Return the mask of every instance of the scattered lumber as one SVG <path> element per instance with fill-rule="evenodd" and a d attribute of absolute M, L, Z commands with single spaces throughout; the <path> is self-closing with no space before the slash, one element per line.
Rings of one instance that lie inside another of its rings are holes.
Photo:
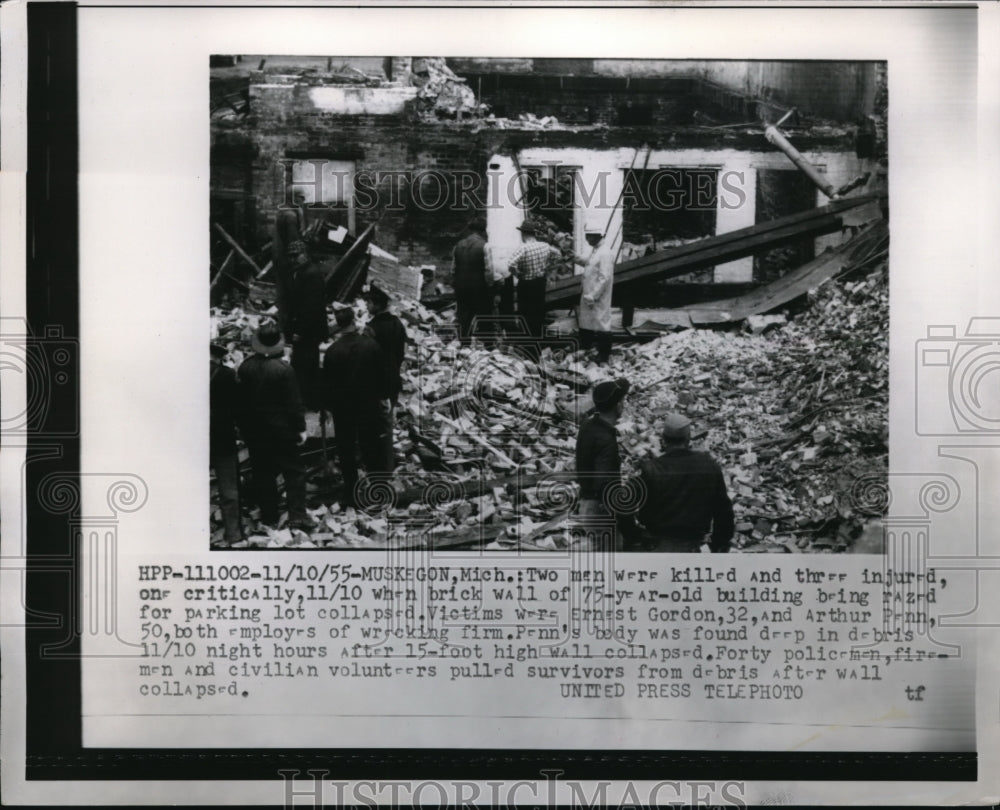
<path fill-rule="evenodd" d="M 331 498 L 331 487 L 315 487 L 308 496 L 311 513 L 321 526 L 311 534 L 260 530 L 248 515 L 246 548 L 375 548 L 404 543 L 433 548 L 566 549 L 576 541 L 568 514 L 576 496 L 573 469 L 578 420 L 588 411 L 593 384 L 613 376 L 628 377 L 633 387 L 618 431 L 625 475 L 634 474 L 639 460 L 660 453 L 657 430 L 664 413 L 679 410 L 695 421 L 696 444 L 720 460 L 737 516 L 736 550 L 827 553 L 849 549 L 870 530 L 871 515 L 851 495 L 855 482 L 865 475 L 887 476 L 888 400 L 888 280 L 883 223 L 875 222 L 844 247 L 834 276 L 809 278 L 804 306 L 741 332 L 689 328 L 639 344 L 616 345 L 611 368 L 598 367 L 584 352 L 543 349 L 541 369 L 509 348 L 460 343 L 455 336 L 452 313 L 437 313 L 409 299 L 396 299 L 392 305 L 407 326 L 409 340 L 395 440 L 397 463 L 390 493 L 367 510 L 343 508 Z M 238 366 L 268 305 L 263 300 L 259 310 L 213 310 L 214 335 L 229 349 L 229 363 Z M 361 324 L 368 318 L 364 303 L 354 303 Z M 215 508 L 212 527 L 221 534 L 221 518 Z"/>

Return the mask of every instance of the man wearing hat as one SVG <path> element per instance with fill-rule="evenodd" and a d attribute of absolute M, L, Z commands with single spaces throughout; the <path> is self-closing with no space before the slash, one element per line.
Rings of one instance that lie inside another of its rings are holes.
<path fill-rule="evenodd" d="M 386 473 L 386 446 L 391 437 L 387 437 L 389 402 L 388 376 L 382 351 L 374 338 L 358 330 L 353 309 L 346 307 L 336 311 L 337 339 L 325 352 L 322 375 L 323 404 L 333 417 L 338 456 L 343 480 L 342 503 L 346 506 L 354 505 L 358 474 L 357 455 L 359 450 L 367 473 Z"/>
<path fill-rule="evenodd" d="M 621 465 L 616 426 L 624 410 L 624 401 L 631 384 L 625 379 L 597 383 L 592 395 L 596 412 L 586 418 L 579 431 L 576 447 L 576 471 L 580 489 L 580 523 L 585 528 L 590 527 L 595 533 L 599 532 L 598 523 L 608 529 L 612 514 L 608 506 L 611 488 L 621 483 Z M 607 545 L 621 551 L 626 540 L 632 541 L 637 531 L 631 515 L 618 514 L 613 516 L 616 528 L 613 545 L 597 541 L 598 546 Z"/>
<path fill-rule="evenodd" d="M 223 543 L 228 546 L 242 539 L 240 520 L 238 463 L 236 444 L 236 428 L 238 395 L 236 373 L 222 362 L 227 352 L 226 347 L 212 342 L 210 349 L 210 466 L 215 472 L 224 530 Z"/>
<path fill-rule="evenodd" d="M 384 465 L 387 472 L 394 468 L 395 462 L 393 443 L 394 413 L 402 387 L 401 368 L 404 359 L 407 336 L 405 327 L 398 317 L 389 311 L 389 295 L 373 284 L 365 295 L 372 316 L 365 330 L 378 344 L 382 352 L 387 382 L 389 405 L 385 435 L 385 447 L 386 459 Z"/>
<path fill-rule="evenodd" d="M 640 462 L 639 469 L 648 496 L 637 514 L 651 543 L 649 550 L 664 552 L 698 552 L 707 539 L 712 552 L 728 552 L 734 530 L 734 515 L 721 468 L 708 453 L 691 450 L 691 420 L 681 414 L 671 413 L 665 417 L 661 433 L 662 456 Z"/>
<path fill-rule="evenodd" d="M 456 315 L 461 337 L 466 338 L 471 337 L 473 322 L 478 316 L 481 320 L 492 313 L 492 299 L 491 278 L 488 273 L 486 243 L 486 221 L 482 216 L 477 216 L 469 226 L 471 233 L 456 244 L 453 253 L 453 283 L 456 299 Z"/>
<path fill-rule="evenodd" d="M 290 527 L 309 531 L 313 525 L 305 507 L 305 484 L 306 470 L 298 447 L 305 439 L 304 411 L 295 373 L 282 359 L 285 346 L 280 329 L 276 324 L 266 323 L 260 327 L 251 340 L 253 355 L 244 360 L 237 371 L 238 389 L 243 408 L 242 432 L 249 450 L 253 474 L 253 491 L 260 509 L 260 522 L 274 527 L 279 519 L 279 498 L 276 479 L 279 472 L 284 479 Z"/>
<path fill-rule="evenodd" d="M 531 336 L 540 340 L 544 336 L 545 306 L 545 295 L 548 270 L 554 260 L 561 255 L 556 248 L 535 238 L 536 228 L 530 221 L 526 221 L 518 228 L 522 237 L 522 244 L 514 253 L 508 264 L 508 271 L 518 279 L 517 292 L 517 312 L 524 320 Z"/>
<path fill-rule="evenodd" d="M 325 291 L 325 276 L 321 268 L 310 260 L 307 244 L 297 240 L 289 246 L 288 254 L 293 264 L 292 291 L 289 309 L 288 331 L 291 335 L 292 345 L 291 365 L 295 370 L 304 404 L 311 410 L 318 410 L 319 345 L 329 337 Z"/>

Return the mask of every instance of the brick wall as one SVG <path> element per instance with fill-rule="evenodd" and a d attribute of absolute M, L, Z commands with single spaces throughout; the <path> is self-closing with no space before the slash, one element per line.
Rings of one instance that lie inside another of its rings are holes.
<path fill-rule="evenodd" d="M 503 138 L 494 133 L 472 134 L 467 127 L 417 123 L 410 116 L 340 115 L 317 112 L 290 94 L 287 104 L 254 111 L 256 118 L 244 131 L 257 149 L 251 168 L 253 185 L 257 198 L 257 243 L 266 241 L 278 205 L 283 202 L 284 159 L 324 158 L 354 160 L 356 175 L 356 228 L 358 232 L 378 220 L 376 243 L 407 264 L 449 265 L 451 251 L 477 207 L 476 199 L 485 200 L 486 164 L 494 150 L 501 148 Z M 455 177 L 460 175 L 468 176 L 463 194 Z"/>
<path fill-rule="evenodd" d="M 305 87 L 273 85 L 255 87 L 249 118 L 213 125 L 213 154 L 221 158 L 213 162 L 212 195 L 238 184 L 245 169 L 246 192 L 256 203 L 246 211 L 251 220 L 245 229 L 248 247 L 260 247 L 269 239 L 277 207 L 284 201 L 284 161 L 319 158 L 353 161 L 364 183 L 356 192 L 358 232 L 378 219 L 376 243 L 406 264 L 434 264 L 443 269 L 449 267 L 451 251 L 474 212 L 483 208 L 476 200 L 485 201 L 487 161 L 493 154 L 510 154 L 536 146 L 579 147 L 606 151 L 647 142 L 652 148 L 672 150 L 688 148 L 760 149 L 761 136 L 722 131 L 715 133 L 668 126 L 668 117 L 675 115 L 640 82 L 632 80 L 630 95 L 614 94 L 595 81 L 589 96 L 581 88 L 542 82 L 543 95 L 533 109 L 536 115 L 546 114 L 545 102 L 555 115 L 569 124 L 573 117 L 567 112 L 585 102 L 603 104 L 601 115 L 611 117 L 628 98 L 636 105 L 647 99 L 654 106 L 654 126 L 613 127 L 582 131 L 544 130 L 529 131 L 499 130 L 452 122 L 428 122 L 415 117 L 410 104 L 397 114 L 344 115 L 317 108 Z M 825 136 L 837 150 L 846 148 L 841 136 Z M 465 196 L 455 184 L 458 177 L 469 178 Z M 802 136 L 799 149 L 809 149 L 810 143 Z M 410 181 L 423 177 L 424 183 L 415 187 Z M 449 178 L 447 187 L 440 186 L 440 177 Z M 440 205 L 420 206 L 419 199 Z M 814 137 L 813 148 L 821 141 Z"/>

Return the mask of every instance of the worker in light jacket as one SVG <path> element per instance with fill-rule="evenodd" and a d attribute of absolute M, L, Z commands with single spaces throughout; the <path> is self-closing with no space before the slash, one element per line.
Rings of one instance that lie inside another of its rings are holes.
<path fill-rule="evenodd" d="M 584 265 L 581 286 L 582 293 L 578 313 L 579 330 L 582 349 L 587 350 L 596 346 L 598 362 L 604 364 L 609 361 L 611 349 L 611 306 L 613 279 L 613 257 L 604 243 L 604 235 L 600 232 L 588 232 L 585 236 L 592 249 L 588 258 L 584 261 L 576 260 Z"/>

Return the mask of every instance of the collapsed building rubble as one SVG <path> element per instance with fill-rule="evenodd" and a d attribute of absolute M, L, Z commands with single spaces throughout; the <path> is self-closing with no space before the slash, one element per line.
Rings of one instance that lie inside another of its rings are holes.
<path fill-rule="evenodd" d="M 237 366 L 258 323 L 276 313 L 264 239 L 300 189 L 298 228 L 326 273 L 328 301 L 354 302 L 366 280 L 390 292 L 411 336 L 395 435 L 396 468 L 390 480 L 367 479 L 359 509 L 341 509 L 330 432 L 309 415 L 310 508 L 321 528 L 309 535 L 245 523 L 246 546 L 360 548 L 390 545 L 555 549 L 574 543 L 574 439 L 596 382 L 620 374 L 633 382 L 628 414 L 619 427 L 626 471 L 657 450 L 656 425 L 665 410 L 680 410 L 696 421 L 702 445 L 721 461 L 737 515 L 736 548 L 748 551 L 852 549 L 865 522 L 850 499 L 852 481 L 869 473 L 886 475 L 886 252 L 884 129 L 850 122 L 877 123 L 885 105 L 854 100 L 856 87 L 884 88 L 885 76 L 866 63 L 846 65 L 827 76 L 844 94 L 816 93 L 806 63 L 706 64 L 420 57 L 367 57 L 339 62 L 318 57 L 259 64 L 244 89 L 222 73 L 213 96 L 213 221 L 213 280 L 215 333 Z M 455 246 L 477 212 L 485 213 L 490 260 L 502 269 L 521 245 L 520 225 L 530 218 L 538 236 L 561 254 L 547 271 L 546 307 L 559 318 L 539 364 L 523 353 L 516 330 L 473 345 L 456 340 L 448 281 Z M 615 254 L 614 303 L 622 313 L 612 367 L 598 367 L 572 343 L 582 285 L 576 267 L 597 232 Z M 765 76 L 787 90 L 781 104 L 763 86 Z M 650 193 L 665 189 L 669 206 Z"/>
<path fill-rule="evenodd" d="M 657 417 L 670 409 L 686 412 L 701 430 L 700 442 L 722 463 L 737 518 L 736 548 L 745 551 L 841 551 L 849 549 L 869 519 L 851 498 L 856 480 L 887 474 L 888 318 L 887 266 L 884 257 L 843 277 L 823 281 L 800 313 L 759 333 L 691 329 L 623 347 L 614 369 L 636 386 L 625 419 L 618 425 L 627 475 L 641 458 L 657 452 Z M 515 341 L 495 347 L 460 344 L 447 318 L 414 301 L 399 299 L 395 305 L 413 340 L 397 420 L 395 443 L 398 465 L 392 481 L 371 481 L 365 508 L 342 510 L 336 503 L 336 478 L 328 475 L 330 452 L 311 438 L 307 455 L 316 481 L 309 495 L 312 516 L 323 525 L 310 536 L 286 528 L 260 533 L 248 518 L 246 547 L 376 548 L 392 544 L 538 549 L 562 549 L 576 540 L 572 524 L 574 446 L 578 420 L 586 410 L 592 385 L 609 374 L 570 344 L 546 348 L 540 366 L 523 357 Z M 251 332 L 267 314 L 238 309 L 213 312 L 218 339 L 228 347 L 230 364 L 240 363 Z"/>

